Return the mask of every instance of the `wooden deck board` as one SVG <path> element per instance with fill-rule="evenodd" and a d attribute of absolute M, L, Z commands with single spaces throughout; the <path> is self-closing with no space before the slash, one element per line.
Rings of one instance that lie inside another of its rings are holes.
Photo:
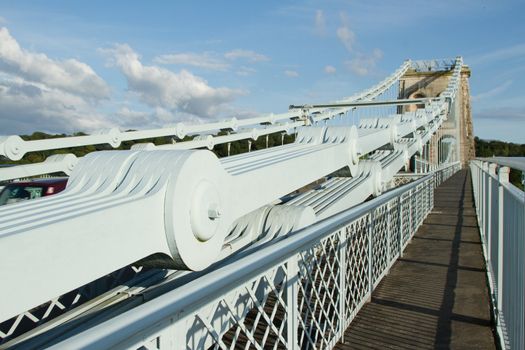
<path fill-rule="evenodd" d="M 470 174 L 464 170 L 456 174 L 438 188 L 435 194 L 435 207 L 406 249 L 404 256 L 392 268 L 373 294 L 372 300 L 359 313 L 345 333 L 344 340 L 337 345 L 336 349 L 368 349 L 372 348 L 391 349 L 495 349 L 485 268 L 473 201 Z"/>

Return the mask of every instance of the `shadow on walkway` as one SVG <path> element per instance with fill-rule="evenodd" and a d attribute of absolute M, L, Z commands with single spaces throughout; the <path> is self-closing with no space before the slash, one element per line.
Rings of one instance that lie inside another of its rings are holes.
<path fill-rule="evenodd" d="M 392 268 L 389 275 L 385 277 L 373 294 L 372 301 L 361 310 L 345 334 L 344 341 L 339 343 L 336 348 L 345 349 L 368 349 L 372 348 L 391 349 L 495 349 L 495 342 L 492 334 L 489 302 L 485 269 L 472 195 L 470 174 L 464 170 L 456 174 L 436 189 L 434 210 L 427 218 L 407 247 L 404 255 Z"/>

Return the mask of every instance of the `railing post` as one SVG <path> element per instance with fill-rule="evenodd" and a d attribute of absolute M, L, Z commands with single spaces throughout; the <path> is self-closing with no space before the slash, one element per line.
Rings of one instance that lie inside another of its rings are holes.
<path fill-rule="evenodd" d="M 299 282 L 298 269 L 298 258 L 296 254 L 287 260 L 287 288 L 286 292 L 287 302 L 286 308 L 287 318 L 287 344 L 289 349 L 298 349 L 299 346 L 298 341 L 298 319 L 299 315 L 298 306 L 298 289 L 297 285 Z"/>
<path fill-rule="evenodd" d="M 429 181 L 429 213 L 433 210 L 434 206 L 434 197 L 435 189 L 434 185 L 435 181 L 435 176 L 433 176 Z"/>
<path fill-rule="evenodd" d="M 435 174 L 428 180 L 427 187 L 427 211 L 426 215 L 427 215 L 431 212 L 433 208 L 433 204 L 431 202 L 432 200 L 431 191 L 433 191 L 433 181 L 436 176 L 436 174 Z"/>
<path fill-rule="evenodd" d="M 165 348 L 171 348 L 175 350 L 180 350 L 187 349 L 186 333 L 187 331 L 186 326 L 186 322 L 177 315 L 177 320 L 171 328 L 173 333 L 173 340 L 170 344 L 166 344 Z M 161 349 L 165 347 L 163 345 L 161 342 L 160 347 Z M 162 337 L 161 340 L 162 342 Z"/>
<path fill-rule="evenodd" d="M 493 233 L 492 230 L 492 217 L 495 213 L 492 213 L 492 204 L 493 200 L 492 187 L 492 183 L 496 174 L 496 164 L 490 163 L 488 169 L 489 174 L 488 181 L 488 195 L 487 193 L 488 201 L 488 210 L 487 227 L 487 231 L 485 235 L 486 259 L 488 264 L 490 263 L 491 255 L 491 243 L 492 239 L 491 238 Z"/>
<path fill-rule="evenodd" d="M 423 194 L 424 184 L 423 184 L 416 186 L 415 207 L 415 215 L 417 219 L 414 231 L 416 231 L 418 226 L 422 224 L 423 219 L 423 215 L 422 214 L 424 207 L 422 207 L 422 201 Z"/>
<path fill-rule="evenodd" d="M 424 195 L 425 207 L 424 218 L 426 219 L 431 209 L 430 208 L 430 185 L 429 187 L 430 180 L 427 180 L 423 185 L 424 192 L 425 196 Z"/>
<path fill-rule="evenodd" d="M 431 182 L 431 197 L 430 201 L 431 205 L 431 209 L 429 210 L 433 210 L 434 206 L 434 199 L 435 189 L 437 188 L 436 183 L 436 176 L 433 176 Z"/>
<path fill-rule="evenodd" d="M 474 194 L 476 195 L 476 204 L 477 202 L 476 209 L 476 215 L 478 218 L 479 221 L 479 188 L 480 190 L 479 181 L 479 166 L 478 161 L 474 160 L 473 161 L 472 161 L 474 165 L 474 170 L 476 173 L 476 186 L 477 190 Z"/>
<path fill-rule="evenodd" d="M 480 230 L 482 234 L 483 232 L 485 217 L 485 205 L 484 205 L 486 197 L 485 187 L 486 177 L 486 172 L 488 172 L 488 166 L 486 166 L 485 162 L 481 162 L 480 167 L 480 195 L 481 201 L 480 203 L 482 204 L 480 208 L 481 212 L 480 213 L 481 217 Z"/>
<path fill-rule="evenodd" d="M 369 297 L 368 302 L 370 302 L 372 298 L 373 286 L 373 237 L 374 223 L 375 209 L 370 212 L 370 213 L 368 229 L 368 256 L 369 266 L 368 270 L 369 290 Z"/>
<path fill-rule="evenodd" d="M 387 257 L 387 261 L 388 261 L 386 274 L 389 274 L 390 269 L 391 255 L 391 212 L 390 214 L 391 206 L 391 202 L 393 201 L 389 201 L 386 205 L 387 215 L 387 253 L 386 251 Z"/>
<path fill-rule="evenodd" d="M 409 227 L 408 237 L 408 241 L 410 242 L 412 238 L 412 234 L 413 228 L 412 226 L 414 218 L 413 219 L 412 210 L 412 201 L 413 191 L 411 188 L 409 191 L 408 203 L 409 205 L 408 209 L 409 213 L 408 218 L 409 223 L 408 227 Z"/>
<path fill-rule="evenodd" d="M 419 190 L 418 202 L 417 205 L 419 209 L 419 212 L 418 217 L 419 215 L 418 224 L 418 228 L 422 225 L 425 218 L 426 212 L 426 197 L 425 199 L 426 193 L 426 183 L 423 182 Z"/>
<path fill-rule="evenodd" d="M 482 205 L 481 206 L 482 218 L 480 230 L 483 236 L 486 236 L 485 228 L 486 226 L 486 185 L 488 173 L 488 163 L 483 161 L 482 166 L 482 202 L 481 200 Z"/>
<path fill-rule="evenodd" d="M 402 198 L 403 194 L 400 194 L 398 198 L 398 240 L 399 258 L 403 258 L 403 214 L 402 216 L 403 207 Z"/>
<path fill-rule="evenodd" d="M 422 204 L 421 202 L 422 210 L 422 222 L 423 222 L 427 215 L 429 206 L 428 195 L 428 181 L 426 181 L 422 183 L 422 194 L 421 198 Z"/>
<path fill-rule="evenodd" d="M 347 267 L 346 262 L 346 258 L 348 243 L 347 239 L 346 226 L 339 231 L 340 249 L 339 248 L 340 256 L 339 281 L 340 288 L 339 295 L 340 306 L 339 304 L 340 322 L 341 342 L 345 343 L 344 342 L 344 336 L 345 330 L 347 326 L 346 321 L 346 297 L 347 293 L 346 278 L 346 273 Z"/>
<path fill-rule="evenodd" d="M 498 173 L 498 265 L 497 288 L 497 302 L 498 316 L 503 312 L 503 287 L 504 279 L 503 281 L 504 247 L 504 191 L 505 189 L 503 184 L 508 183 L 509 177 L 509 173 L 510 169 L 507 167 L 500 167 Z M 498 323 L 500 322 L 499 317 L 498 318 Z"/>
<path fill-rule="evenodd" d="M 478 162 L 476 167 L 478 176 L 477 182 L 478 192 L 477 198 L 478 202 L 477 213 L 479 222 L 481 222 L 481 197 L 481 190 L 482 186 L 481 185 L 482 181 L 482 177 L 481 162 Z"/>

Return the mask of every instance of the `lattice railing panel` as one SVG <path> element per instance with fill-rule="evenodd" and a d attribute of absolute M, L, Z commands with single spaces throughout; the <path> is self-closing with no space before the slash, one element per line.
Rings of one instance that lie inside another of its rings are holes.
<path fill-rule="evenodd" d="M 341 296 L 341 288 L 339 276 L 341 269 L 340 253 L 341 243 L 338 235 L 333 235 L 321 241 L 318 245 L 301 253 L 299 261 L 298 306 L 299 316 L 299 346 L 303 349 L 310 349 L 325 348 L 335 340 L 340 327 L 341 318 L 339 305 Z"/>
<path fill-rule="evenodd" d="M 401 244 L 400 237 L 401 228 L 400 227 L 400 202 L 397 198 L 396 200 L 390 202 L 388 223 L 389 225 L 389 231 L 390 237 L 389 241 L 390 245 L 390 255 L 389 259 L 391 260 L 396 258 L 399 253 Z"/>
<path fill-rule="evenodd" d="M 417 188 L 413 190 L 409 199 L 410 203 L 410 238 L 413 232 L 415 232 L 415 228 L 417 227 L 418 221 L 417 212 L 418 208 L 417 203 L 418 205 Z"/>
<path fill-rule="evenodd" d="M 145 270 L 140 266 L 129 265 L 125 267 L 92 282 L 60 296 L 50 301 L 31 310 L 25 312 L 5 321 L 0 324 L 0 344 L 1 344 L 62 314 L 102 294 L 107 291 L 131 280 Z"/>
<path fill-rule="evenodd" d="M 401 216 L 402 244 L 405 245 L 408 241 L 410 237 L 411 229 L 411 215 L 410 211 L 411 203 L 411 193 L 406 193 L 401 196 Z"/>
<path fill-rule="evenodd" d="M 373 216 L 372 253 L 372 280 L 374 284 L 379 280 L 386 268 L 390 259 L 389 254 L 388 239 L 389 241 L 388 230 L 389 219 L 388 212 L 388 203 L 379 207 L 374 211 Z"/>
<path fill-rule="evenodd" d="M 287 349 L 286 330 L 287 319 L 286 306 L 287 265 L 283 264 L 265 273 L 256 279 L 236 288 L 223 297 L 219 298 L 196 314 L 190 326 L 186 343 L 189 348 L 234 349 Z"/>
<path fill-rule="evenodd" d="M 369 269 L 370 265 L 369 254 L 369 238 L 370 216 L 366 215 L 351 223 L 346 229 L 347 241 L 346 258 L 345 283 L 346 287 L 345 292 L 345 317 L 348 321 L 353 319 L 368 296 L 370 288 Z"/>
<path fill-rule="evenodd" d="M 424 204 L 422 200 L 422 195 L 421 186 L 417 186 L 416 188 L 416 192 L 414 200 L 414 219 L 415 217 L 414 224 L 414 228 L 418 227 L 420 223 L 421 214 L 424 209 Z"/>

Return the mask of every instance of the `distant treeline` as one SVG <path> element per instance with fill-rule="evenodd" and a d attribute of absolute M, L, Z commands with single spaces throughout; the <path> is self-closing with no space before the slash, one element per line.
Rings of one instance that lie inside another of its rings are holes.
<path fill-rule="evenodd" d="M 491 140 L 490 141 L 481 139 L 477 137 L 475 139 L 476 157 L 490 157 L 495 156 L 512 157 L 517 156 L 521 157 L 525 157 L 525 144 L 520 144 L 504 142 L 503 141 Z M 521 181 L 521 173 L 518 171 L 513 171 L 512 168 L 509 176 L 511 182 L 519 188 L 523 189 Z"/>
<path fill-rule="evenodd" d="M 521 144 L 511 143 L 501 141 L 493 140 L 488 141 L 475 137 L 476 156 L 479 157 L 506 156 L 504 157 L 521 156 L 525 156 L 525 144 Z"/>
<path fill-rule="evenodd" d="M 5 164 L 15 163 L 19 164 L 36 163 L 44 161 L 47 157 L 53 154 L 70 153 L 74 154 L 79 158 L 93 151 L 110 150 L 115 149 L 107 144 L 102 144 L 98 145 L 92 145 L 46 151 L 34 152 L 25 155 L 21 161 L 11 161 L 4 157 L 0 156 L 0 163 Z M 140 143 L 153 143 L 156 145 L 169 144 L 174 142 L 172 137 L 157 137 L 157 138 L 137 140 L 138 141 L 124 141 L 117 149 L 121 150 L 126 149 L 130 149 L 133 144 Z M 63 134 L 49 134 L 42 132 L 35 132 L 30 135 L 20 135 L 25 140 L 36 140 L 75 136 L 83 136 L 88 134 L 79 132 L 71 135 Z M 275 133 L 268 135 L 268 147 L 294 142 L 295 136 L 286 134 Z M 233 141 L 230 146 L 230 155 L 234 155 L 247 152 L 249 147 L 249 140 Z M 266 136 L 260 136 L 256 141 L 252 141 L 251 148 L 252 151 L 266 148 Z M 228 155 L 228 148 L 227 144 L 221 144 L 214 147 L 213 152 L 219 157 L 223 157 Z M 182 141 L 189 141 L 193 137 L 187 137 Z M 219 135 L 225 135 L 227 132 L 220 132 Z"/>

